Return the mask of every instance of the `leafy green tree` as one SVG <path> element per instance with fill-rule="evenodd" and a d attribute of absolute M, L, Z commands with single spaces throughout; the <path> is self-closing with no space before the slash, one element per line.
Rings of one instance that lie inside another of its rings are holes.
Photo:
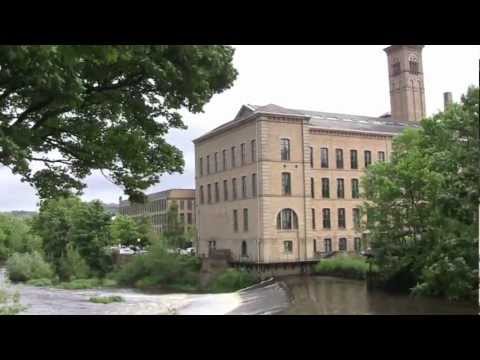
<path fill-rule="evenodd" d="M 15 217 L 10 215 L 0 214 L 0 260 L 8 258 L 11 255 L 16 252 L 23 253 L 41 250 L 41 239 L 31 232 L 30 220 Z"/>
<path fill-rule="evenodd" d="M 90 269 L 99 275 L 103 275 L 111 269 L 111 257 L 105 252 L 105 248 L 112 243 L 110 232 L 111 217 L 104 209 L 100 202 L 85 203 L 74 197 L 65 197 L 67 198 L 51 199 L 42 202 L 39 213 L 34 222 L 35 230 L 43 240 L 43 247 L 47 260 L 54 265 L 57 273 L 64 279 L 69 277 L 69 272 L 65 273 L 61 271 L 65 269 L 65 261 L 69 262 L 68 253 L 69 246 L 73 247 L 85 261 Z"/>
<path fill-rule="evenodd" d="M 166 230 L 163 231 L 163 237 L 169 247 L 174 248 L 184 248 L 187 241 L 186 237 L 185 228 L 185 224 L 180 221 L 179 213 L 178 204 L 174 202 L 169 207 L 167 213 L 167 225 Z"/>
<path fill-rule="evenodd" d="M 10 167 L 13 173 L 21 175 L 23 180 L 35 186 L 42 199 L 68 194 L 72 191 L 80 192 L 84 186 L 83 179 L 93 170 L 105 171 L 114 183 L 123 186 L 132 200 L 144 200 L 143 190 L 158 182 L 161 173 L 183 172 L 184 163 L 181 151 L 166 142 L 164 137 L 170 128 L 186 128 L 178 111 L 184 108 L 193 113 L 200 112 L 213 95 L 231 87 L 238 73 L 232 66 L 233 48 L 229 46 L 204 46 L 126 45 L 108 46 L 51 45 L 45 46 L 0 46 L 0 164 Z M 43 169 L 34 172 L 35 163 L 43 165 Z"/>
<path fill-rule="evenodd" d="M 117 215 L 112 222 L 111 227 L 111 232 L 112 238 L 115 243 L 127 246 L 136 245 L 137 241 L 140 236 L 138 225 L 136 221 L 130 217 L 121 215 Z"/>
<path fill-rule="evenodd" d="M 387 287 L 394 285 L 400 288 L 414 289 L 415 293 L 448 297 L 452 299 L 472 298 L 478 288 L 478 219 L 480 175 L 479 159 L 480 155 L 479 126 L 479 89 L 471 87 L 462 99 L 462 103 L 453 105 L 446 111 L 421 121 L 421 129 L 408 130 L 394 140 L 391 161 L 387 163 L 378 163 L 369 168 L 362 180 L 366 198 L 365 207 L 369 220 L 365 225 L 375 254 L 374 260 L 385 280 Z"/>

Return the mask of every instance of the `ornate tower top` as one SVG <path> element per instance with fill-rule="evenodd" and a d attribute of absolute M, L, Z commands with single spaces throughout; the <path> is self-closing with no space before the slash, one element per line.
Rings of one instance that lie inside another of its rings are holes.
<path fill-rule="evenodd" d="M 410 121 L 419 121 L 426 116 L 425 106 L 424 85 L 422 55 L 423 45 L 393 45 L 383 49 L 387 53 L 388 61 L 391 107 L 392 118 L 397 120 Z"/>

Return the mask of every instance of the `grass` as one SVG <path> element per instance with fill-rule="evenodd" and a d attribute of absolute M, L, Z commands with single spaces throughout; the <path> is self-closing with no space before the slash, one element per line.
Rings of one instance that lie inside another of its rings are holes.
<path fill-rule="evenodd" d="M 62 282 L 56 286 L 63 289 L 74 290 L 89 289 L 93 288 L 106 287 L 116 287 L 118 283 L 114 280 L 110 279 L 105 279 L 92 278 L 88 279 L 76 279 L 69 282 Z"/>
<path fill-rule="evenodd" d="M 54 285 L 53 281 L 51 279 L 45 278 L 41 278 L 39 279 L 33 279 L 26 282 L 27 285 L 35 286 L 40 287 L 50 287 Z"/>
<path fill-rule="evenodd" d="M 356 257 L 349 257 L 345 256 L 343 257 L 338 257 L 330 259 L 326 259 L 322 260 L 316 265 L 314 270 L 316 275 L 320 275 L 335 276 L 353 279 L 365 280 L 370 267 L 370 266 L 365 259 Z M 375 271 L 374 266 L 371 271 Z"/>
<path fill-rule="evenodd" d="M 228 269 L 221 273 L 214 278 L 208 286 L 209 291 L 217 293 L 234 292 L 252 285 L 256 283 L 258 279 L 251 273 L 243 269 L 239 270 L 235 269 Z"/>
<path fill-rule="evenodd" d="M 115 302 L 122 302 L 124 301 L 123 297 L 119 296 L 100 296 L 96 297 L 92 297 L 88 300 L 93 303 L 105 304 L 109 304 Z"/>

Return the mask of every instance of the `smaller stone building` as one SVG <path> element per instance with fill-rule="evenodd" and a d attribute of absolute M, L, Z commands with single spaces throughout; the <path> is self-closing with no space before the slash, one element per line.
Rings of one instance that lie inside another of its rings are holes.
<path fill-rule="evenodd" d="M 145 217 L 149 219 L 155 231 L 159 233 L 166 229 L 167 223 L 167 212 L 170 206 L 175 203 L 177 204 L 180 221 L 184 223 L 186 228 L 195 224 L 195 190 L 191 189 L 171 189 L 147 195 L 147 202 L 143 204 L 139 203 L 131 203 L 127 200 L 120 199 L 119 206 L 119 214 L 129 216 L 134 218 Z"/>

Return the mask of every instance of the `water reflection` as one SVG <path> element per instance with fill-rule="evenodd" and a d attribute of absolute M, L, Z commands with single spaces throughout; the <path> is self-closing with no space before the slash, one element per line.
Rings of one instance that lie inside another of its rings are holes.
<path fill-rule="evenodd" d="M 369 292 L 364 281 L 360 281 L 327 277 L 293 276 L 282 278 L 289 290 L 291 299 L 290 307 L 282 314 L 307 315 L 312 314 L 325 315 L 386 314 L 478 314 L 479 310 L 475 305 L 461 303 L 452 303 L 441 299 L 417 298 L 406 295 L 394 295 L 379 291 Z"/>

